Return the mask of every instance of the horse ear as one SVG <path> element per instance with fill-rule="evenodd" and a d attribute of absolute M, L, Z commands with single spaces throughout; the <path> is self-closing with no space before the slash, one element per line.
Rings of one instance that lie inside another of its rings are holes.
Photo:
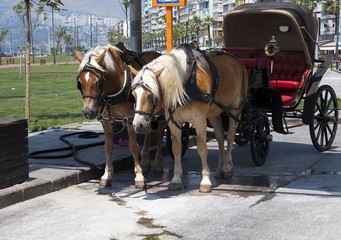
<path fill-rule="evenodd" d="M 102 54 L 98 57 L 96 58 L 96 62 L 101 66 L 105 66 L 104 62 L 104 58 L 106 54 L 106 50 L 104 50 Z"/>
<path fill-rule="evenodd" d="M 124 71 L 124 64 L 120 55 L 118 51 L 119 50 L 114 49 L 116 48 L 110 47 L 108 49 L 112 56 L 115 63 L 119 65 L 122 71 Z"/>
<path fill-rule="evenodd" d="M 139 71 L 135 69 L 135 68 L 130 65 L 127 66 L 129 67 L 131 72 L 134 78 L 138 73 Z"/>
<path fill-rule="evenodd" d="M 162 69 L 164 68 L 160 69 L 154 72 L 155 77 L 158 78 L 161 74 L 164 69 Z"/>
<path fill-rule="evenodd" d="M 83 57 L 80 51 L 76 50 L 74 50 L 74 52 L 76 59 L 80 62 L 82 62 L 83 58 Z"/>
<path fill-rule="evenodd" d="M 115 48 L 109 47 L 108 49 L 111 54 L 113 57 L 115 61 L 116 62 L 120 62 L 121 60 L 121 59 L 120 55 L 119 55 L 117 50 Z"/>

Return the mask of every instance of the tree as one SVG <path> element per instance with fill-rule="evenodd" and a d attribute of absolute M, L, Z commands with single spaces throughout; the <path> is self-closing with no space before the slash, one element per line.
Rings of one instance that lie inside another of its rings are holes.
<path fill-rule="evenodd" d="M 324 13 L 329 14 L 336 14 L 337 10 L 337 1 L 333 0 L 326 0 L 324 1 L 323 2 L 323 9 Z"/>
<path fill-rule="evenodd" d="M 109 43 L 113 45 L 114 45 L 120 42 L 124 43 L 127 42 L 127 37 L 124 36 L 123 33 L 114 27 L 112 29 L 107 32 L 107 38 Z"/>
<path fill-rule="evenodd" d="M 60 27 L 62 26 L 58 27 L 56 31 L 55 32 L 53 37 L 55 38 L 56 46 L 56 54 L 62 54 L 62 41 L 64 40 L 64 36 L 67 34 L 66 29 L 67 31 L 66 27 Z"/>
<path fill-rule="evenodd" d="M 334 14 L 336 11 L 336 1 L 334 0 L 291 0 L 291 2 L 296 4 L 305 6 L 307 7 L 313 12 L 315 11 L 318 3 L 322 3 L 322 7 L 324 12 L 330 14 Z"/>
<path fill-rule="evenodd" d="M 186 31 L 186 25 L 180 23 L 176 23 L 174 26 L 173 31 L 173 41 L 177 44 L 175 45 L 180 45 L 180 41 L 185 37 Z"/>
<path fill-rule="evenodd" d="M 210 32 L 210 27 L 214 24 L 214 20 L 211 16 L 207 15 L 204 19 L 202 24 L 203 26 L 203 27 L 207 28 L 208 34 L 209 47 L 213 46 L 212 45 L 212 42 Z"/>
<path fill-rule="evenodd" d="M 130 5 L 130 0 L 122 0 L 122 4 L 124 8 L 122 8 L 123 11 L 125 15 L 126 26 L 127 30 L 127 34 L 126 38 L 128 41 L 129 37 L 128 30 L 129 26 L 128 17 L 128 9 Z M 129 42 L 126 43 L 129 44 Z"/>
<path fill-rule="evenodd" d="M 60 6 L 64 6 L 61 0 L 23 0 L 22 2 L 21 0 L 22 5 L 20 6 L 19 10 L 22 14 L 21 17 L 24 23 L 26 36 L 26 76 L 25 74 L 26 82 L 25 105 L 25 119 L 26 117 L 28 124 L 30 121 L 30 59 L 31 39 L 31 23 L 30 14 L 31 8 L 33 5 L 33 3 L 35 3 L 39 6 L 38 10 L 46 6 L 53 8 L 55 10 L 60 11 Z"/>
<path fill-rule="evenodd" d="M 199 40 L 199 34 L 200 28 L 202 24 L 202 21 L 200 17 L 198 16 L 194 16 L 192 22 L 193 20 L 194 27 L 196 31 L 196 39 Z"/>
<path fill-rule="evenodd" d="M 3 42 L 5 36 L 7 35 L 8 31 L 9 30 L 1 29 L 0 30 L 0 43 Z M 0 64 L 1 66 L 2 62 L 1 55 L 2 57 L 1 45 L 0 46 Z"/>
<path fill-rule="evenodd" d="M 33 32 L 41 25 L 43 21 L 47 19 L 47 15 L 44 11 L 44 7 L 42 4 L 38 3 L 38 5 L 36 5 L 34 13 L 35 13 L 35 17 L 33 19 L 32 16 L 32 8 L 34 7 L 32 3 L 30 3 L 30 10 L 29 14 L 31 31 L 31 47 L 33 55 L 33 64 L 35 60 L 34 55 L 33 36 Z M 20 1 L 20 2 L 13 6 L 13 11 L 19 16 L 25 27 L 26 17 L 25 3 L 24 1 Z"/>

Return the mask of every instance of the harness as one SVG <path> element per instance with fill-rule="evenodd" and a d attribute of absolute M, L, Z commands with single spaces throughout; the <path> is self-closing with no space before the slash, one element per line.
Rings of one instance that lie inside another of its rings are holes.
<path fill-rule="evenodd" d="M 218 88 L 219 82 L 219 75 L 214 65 L 207 55 L 206 55 L 204 51 L 196 50 L 201 52 L 202 55 L 205 59 L 209 65 L 211 72 L 213 81 L 212 82 L 212 89 L 211 93 L 205 93 L 198 87 L 197 82 L 197 58 L 194 56 L 192 48 L 189 44 L 182 44 L 179 48 L 183 49 L 187 57 L 187 64 L 189 67 L 188 75 L 185 87 L 185 91 L 188 97 L 188 102 L 193 101 L 200 101 L 209 102 L 213 99 Z"/>
<path fill-rule="evenodd" d="M 241 109 L 244 104 L 245 94 L 245 88 L 243 91 L 243 101 L 240 106 L 234 109 L 227 107 L 215 100 L 215 94 L 218 88 L 219 84 L 219 75 L 215 66 L 211 60 L 204 51 L 199 50 L 201 49 L 196 48 L 196 50 L 201 52 L 203 56 L 209 65 L 211 71 L 212 79 L 212 89 L 211 93 L 205 93 L 199 88 L 198 88 L 196 79 L 197 79 L 196 73 L 197 65 L 197 60 L 194 55 L 191 46 L 187 44 L 183 44 L 178 48 L 182 48 L 186 54 L 187 58 L 187 64 L 190 65 L 188 73 L 188 78 L 185 87 L 186 94 L 189 96 L 188 102 L 193 101 L 197 101 L 210 102 L 210 104 L 214 104 L 222 110 L 227 113 L 237 122 L 241 122 L 238 118 L 229 111 Z M 166 122 L 168 123 L 170 121 L 174 124 L 180 129 L 182 128 L 176 121 L 173 115 L 176 109 L 168 109 L 169 118 Z M 223 55 L 227 53 L 222 52 Z M 244 83 L 242 87 L 244 88 Z"/>
<path fill-rule="evenodd" d="M 229 111 L 241 109 L 244 104 L 245 100 L 245 94 L 244 83 L 243 86 L 243 100 L 240 106 L 235 108 L 231 108 L 227 107 L 215 100 L 215 95 L 217 91 L 219 84 L 219 75 L 217 70 L 213 63 L 207 55 L 202 51 L 200 51 L 202 55 L 205 59 L 210 67 L 212 78 L 212 88 L 211 93 L 205 93 L 198 87 L 197 82 L 197 73 L 196 75 L 197 67 L 197 62 L 198 58 L 194 56 L 192 49 L 189 44 L 182 44 L 179 48 L 183 49 L 186 55 L 187 59 L 188 70 L 186 78 L 187 80 L 185 84 L 185 90 L 188 97 L 187 102 L 196 101 L 202 101 L 207 103 L 214 104 L 218 107 L 223 111 L 228 113 L 236 122 L 240 122 L 237 116 L 235 116 Z M 172 109 L 167 109 L 170 117 L 166 120 L 165 127 L 170 121 L 180 129 L 183 129 L 176 121 L 174 117 L 174 113 L 176 108 Z M 143 114 L 144 115 L 148 115 L 150 119 L 156 107 L 156 101 L 150 101 L 153 105 L 152 112 L 136 111 L 135 109 L 135 113 Z M 150 87 L 141 78 L 136 85 L 140 85 L 147 89 L 148 91 L 152 92 Z M 162 96 L 161 88 L 159 83 L 157 79 L 156 80 L 160 92 L 160 96 Z M 226 54 L 225 52 L 221 52 L 221 54 Z M 143 71 L 147 69 L 149 68 L 144 68 Z M 131 87 L 134 88 L 135 86 Z"/>
<path fill-rule="evenodd" d="M 124 63 L 124 83 L 122 88 L 116 93 L 104 94 L 104 87 L 107 76 L 105 71 L 103 72 L 95 68 L 90 63 L 91 58 L 89 58 L 89 61 L 82 70 L 77 77 L 77 80 L 81 74 L 86 71 L 91 72 L 98 78 L 97 82 L 99 91 L 100 92 L 98 96 L 87 94 L 83 94 L 81 89 L 81 85 L 79 81 L 77 81 L 77 87 L 81 92 L 83 98 L 92 98 L 97 100 L 96 104 L 101 108 L 98 112 L 97 119 L 99 121 L 107 120 L 111 123 L 118 122 L 122 124 L 123 128 L 118 133 L 122 131 L 127 124 L 132 124 L 132 118 L 124 117 L 126 118 L 120 119 L 116 118 L 112 116 L 110 107 L 127 101 L 131 87 L 131 82 L 129 77 L 131 74 L 128 65 L 132 63 L 134 59 L 141 68 L 145 63 L 138 53 L 129 50 L 124 47 L 123 43 L 119 43 L 115 46 L 122 51 L 121 58 Z M 108 117 L 104 117 L 105 112 L 107 111 Z"/>

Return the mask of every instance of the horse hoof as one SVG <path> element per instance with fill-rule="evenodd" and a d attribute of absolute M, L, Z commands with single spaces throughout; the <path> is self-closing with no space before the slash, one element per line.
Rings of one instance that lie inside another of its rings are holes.
<path fill-rule="evenodd" d="M 162 174 L 163 172 L 163 167 L 158 167 L 154 166 L 153 169 L 153 173 L 156 174 Z"/>
<path fill-rule="evenodd" d="M 234 170 L 233 169 L 227 172 L 225 172 L 223 173 L 224 179 L 231 179 L 232 178 L 234 174 Z"/>
<path fill-rule="evenodd" d="M 135 181 L 135 188 L 139 189 L 143 189 L 145 186 L 145 182 L 142 180 L 138 180 L 140 181 Z"/>
<path fill-rule="evenodd" d="M 111 180 L 105 179 L 101 179 L 99 185 L 101 187 L 109 187 L 113 184 L 111 184 Z"/>
<path fill-rule="evenodd" d="M 180 183 L 170 183 L 168 187 L 170 191 L 178 191 L 182 189 L 182 184 Z"/>
<path fill-rule="evenodd" d="M 144 174 L 149 172 L 151 168 L 151 164 L 149 162 L 149 164 L 142 166 L 141 164 L 141 166 L 143 173 Z"/>
<path fill-rule="evenodd" d="M 200 187 L 199 191 L 202 193 L 208 193 L 212 192 L 212 186 L 210 185 L 200 185 Z"/>

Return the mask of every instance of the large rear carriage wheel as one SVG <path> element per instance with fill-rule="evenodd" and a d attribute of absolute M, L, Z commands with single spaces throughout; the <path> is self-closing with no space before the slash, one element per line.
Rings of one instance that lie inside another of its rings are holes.
<path fill-rule="evenodd" d="M 331 146 L 335 138 L 338 122 L 338 102 L 337 98 L 333 88 L 328 85 L 324 85 L 319 87 L 316 94 L 315 107 L 311 122 L 309 126 L 310 134 L 311 139 L 314 146 L 318 151 L 322 152 L 328 150 Z"/>
<path fill-rule="evenodd" d="M 268 118 L 266 112 L 257 111 L 256 112 L 253 116 L 252 121 L 252 129 L 250 139 L 250 147 L 251 151 L 252 159 L 256 166 L 262 166 L 266 160 L 267 157 L 269 152 L 271 137 L 270 132 L 270 128 Z"/>

